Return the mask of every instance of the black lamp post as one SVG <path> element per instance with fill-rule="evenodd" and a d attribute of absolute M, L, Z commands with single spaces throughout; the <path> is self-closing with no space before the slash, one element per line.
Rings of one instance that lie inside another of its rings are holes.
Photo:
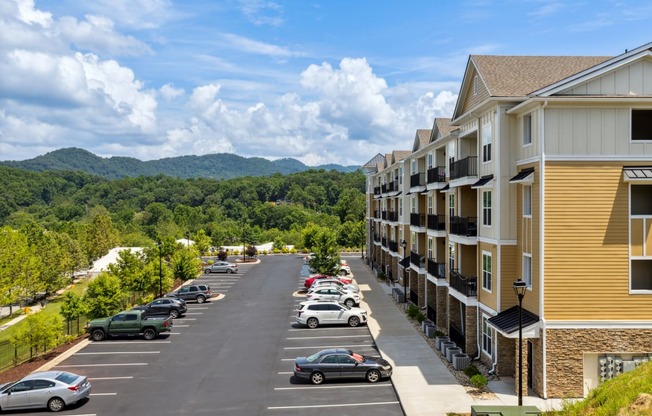
<path fill-rule="evenodd" d="M 162 245 L 161 241 L 158 241 L 157 246 L 158 244 L 159 264 L 159 297 L 163 297 L 162 290 Z"/>
<path fill-rule="evenodd" d="M 408 306 L 407 305 L 407 260 L 406 262 L 407 257 L 406 252 L 407 243 L 404 239 L 400 244 L 403 249 L 404 258 L 403 259 L 403 266 L 404 274 L 403 278 L 404 300 L 404 307 Z"/>
<path fill-rule="evenodd" d="M 522 354 L 522 301 L 527 289 L 527 283 L 521 279 L 519 279 L 513 283 L 513 288 L 516 295 L 518 299 L 519 306 L 518 315 L 518 326 L 519 334 L 518 332 L 519 342 L 519 353 L 518 362 L 519 370 L 518 377 L 519 381 L 518 392 L 518 406 L 522 406 L 522 375 L 523 371 Z"/>

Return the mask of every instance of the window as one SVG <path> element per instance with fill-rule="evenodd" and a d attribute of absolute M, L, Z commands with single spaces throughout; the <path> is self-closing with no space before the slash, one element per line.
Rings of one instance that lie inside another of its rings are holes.
<path fill-rule="evenodd" d="M 402 182 L 403 176 L 403 167 L 401 167 L 403 166 L 399 167 L 399 176 L 398 174 L 399 181 L 399 185 L 402 185 L 403 181 Z"/>
<path fill-rule="evenodd" d="M 528 288 L 532 288 L 532 261 L 531 254 L 523 253 L 522 280 L 526 282 Z"/>
<path fill-rule="evenodd" d="M 403 215 L 402 206 L 403 206 L 402 203 L 399 203 L 399 215 L 401 216 Z"/>
<path fill-rule="evenodd" d="M 331 355 L 324 357 L 322 361 L 320 362 L 323 364 L 339 364 L 339 359 L 337 355 Z"/>
<path fill-rule="evenodd" d="M 138 316 L 134 314 L 127 314 L 125 318 L 125 322 L 130 321 L 136 321 L 138 320 Z"/>
<path fill-rule="evenodd" d="M 482 286 L 484 290 L 491 291 L 492 289 L 492 254 L 488 252 L 482 252 Z"/>
<path fill-rule="evenodd" d="M 452 168 L 452 164 L 454 163 L 455 159 L 455 142 L 450 142 L 448 145 L 448 167 L 447 165 L 448 173 L 449 178 Z"/>
<path fill-rule="evenodd" d="M 431 215 L 433 214 L 433 197 L 434 196 L 430 195 L 428 197 L 428 214 Z"/>
<path fill-rule="evenodd" d="M 531 185 L 527 185 L 523 186 L 523 216 L 530 217 L 531 217 L 532 213 L 532 189 Z"/>
<path fill-rule="evenodd" d="M 652 249 L 648 240 L 649 230 L 652 226 L 652 197 L 652 185 L 636 185 L 632 184 L 630 188 L 630 212 L 631 216 L 637 218 L 632 222 L 639 225 L 633 225 L 631 220 L 630 222 L 631 247 L 630 272 L 630 290 L 652 291 Z"/>
<path fill-rule="evenodd" d="M 532 143 L 532 119 L 531 114 L 526 114 L 522 119 L 522 141 L 523 147 Z"/>
<path fill-rule="evenodd" d="M 433 259 L 433 240 L 434 239 L 430 238 L 428 240 L 428 257 L 429 259 Z"/>
<path fill-rule="evenodd" d="M 449 244 L 449 269 L 452 270 L 450 271 L 455 270 L 455 245 L 453 244 Z"/>
<path fill-rule="evenodd" d="M 450 193 L 449 196 L 449 218 L 451 218 L 455 216 L 455 197 L 453 193 Z"/>
<path fill-rule="evenodd" d="M 491 226 L 492 206 L 492 191 L 483 191 L 482 194 L 483 214 L 482 216 L 483 226 Z"/>
<path fill-rule="evenodd" d="M 484 352 L 490 356 L 492 356 L 492 341 L 493 329 L 488 323 L 488 318 L 485 316 L 483 316 L 482 321 L 482 348 L 483 352 Z"/>
<path fill-rule="evenodd" d="M 632 109 L 631 116 L 631 140 L 652 140 L 652 110 L 642 110 Z"/>
<path fill-rule="evenodd" d="M 429 153 L 427 159 L 428 169 L 431 169 L 433 166 L 433 157 L 432 153 Z"/>
<path fill-rule="evenodd" d="M 417 162 L 415 158 L 411 163 L 411 173 L 413 174 L 417 173 Z"/>
<path fill-rule="evenodd" d="M 492 133 L 492 127 L 491 123 L 487 123 L 482 126 L 481 135 L 482 133 L 482 161 L 487 162 L 491 161 L 492 156 L 491 155 Z"/>
<path fill-rule="evenodd" d="M 417 243 L 416 234 L 415 232 L 411 232 L 411 247 L 412 251 L 417 251 Z"/>
<path fill-rule="evenodd" d="M 415 196 L 412 196 L 411 199 L 411 213 L 417 213 L 417 211 L 416 204 L 417 200 Z"/>

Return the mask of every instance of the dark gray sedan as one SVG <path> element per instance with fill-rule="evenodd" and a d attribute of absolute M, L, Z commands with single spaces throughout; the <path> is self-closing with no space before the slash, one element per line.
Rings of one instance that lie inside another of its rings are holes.
<path fill-rule="evenodd" d="M 61 411 L 67 406 L 88 398 L 91 391 L 91 385 L 87 377 L 64 371 L 33 372 L 17 382 L 0 385 L 0 411 L 24 409 L 45 408 L 53 412 Z"/>
<path fill-rule="evenodd" d="M 309 380 L 314 384 L 322 384 L 325 380 L 346 379 L 364 379 L 369 382 L 374 383 L 384 378 L 390 377 L 392 373 L 392 366 L 385 360 L 379 357 L 370 357 L 357 354 L 350 350 L 340 348 L 336 349 L 325 349 L 307 357 L 299 357 L 295 360 L 294 375 L 298 378 Z"/>

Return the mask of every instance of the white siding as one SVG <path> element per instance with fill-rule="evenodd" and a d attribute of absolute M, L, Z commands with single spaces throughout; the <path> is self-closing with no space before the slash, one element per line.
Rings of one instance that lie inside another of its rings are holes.
<path fill-rule="evenodd" d="M 563 91 L 560 95 L 652 95 L 652 62 L 645 60 L 640 60 L 605 74 L 597 78 Z"/>

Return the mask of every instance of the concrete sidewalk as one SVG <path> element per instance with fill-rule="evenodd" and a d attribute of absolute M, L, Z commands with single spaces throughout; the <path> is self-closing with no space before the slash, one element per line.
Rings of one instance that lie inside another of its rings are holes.
<path fill-rule="evenodd" d="M 471 405 L 517 405 L 517 400 L 513 377 L 490 382 L 488 386 L 495 394 L 495 398 L 484 400 L 472 397 L 453 375 L 427 342 L 396 304 L 390 295 L 392 288 L 384 283 L 379 283 L 367 265 L 358 260 L 350 262 L 358 284 L 364 292 L 362 307 L 368 311 L 370 317 L 368 325 L 379 351 L 394 367 L 392 381 L 407 416 L 446 416 L 448 412 L 471 413 Z M 561 407 L 562 400 L 545 400 L 537 397 L 525 396 L 522 404 L 536 406 L 543 411 Z"/>

